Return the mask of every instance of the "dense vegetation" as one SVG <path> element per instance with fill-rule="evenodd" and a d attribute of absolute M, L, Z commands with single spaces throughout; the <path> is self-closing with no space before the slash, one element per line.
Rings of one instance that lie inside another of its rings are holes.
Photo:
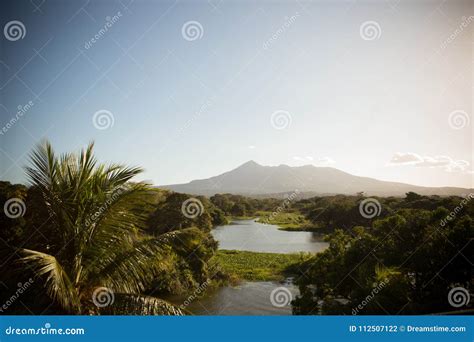
<path fill-rule="evenodd" d="M 99 165 L 93 157 L 93 144 L 78 154 L 56 155 L 49 143 L 43 143 L 31 154 L 31 166 L 26 169 L 31 186 L 13 185 L 7 182 L 0 182 L 0 201 L 6 205 L 1 217 L 0 248 L 2 287 L 0 302 L 9 304 L 1 309 L 7 313 L 65 313 L 88 314 L 111 313 L 146 314 L 182 314 L 179 309 L 156 297 L 159 293 L 186 291 L 208 279 L 207 261 L 212 258 L 217 248 L 217 244 L 209 233 L 210 226 L 216 218 L 210 209 L 194 219 L 170 215 L 181 210 L 181 202 L 175 204 L 177 195 L 163 192 L 142 183 L 135 183 L 130 180 L 142 170 L 114 164 L 110 165 Z M 31 286 L 17 299 L 19 284 L 32 281 L 36 286 Z M 167 219 L 150 224 L 158 212 L 168 212 Z M 108 300 L 110 305 L 97 305 L 95 301 Z M 14 199 L 13 204 L 7 209 L 7 201 Z M 186 195 L 179 195 L 179 201 Z M 174 203 L 178 209 L 173 211 Z"/>
<path fill-rule="evenodd" d="M 282 206 L 282 201 L 267 200 L 263 203 L 258 200 L 244 200 L 239 197 L 234 197 L 246 207 L 246 212 L 258 217 L 259 222 L 279 225 L 286 230 L 309 230 L 325 234 L 330 248 L 290 268 L 300 275 L 295 278 L 302 294 L 292 302 L 294 314 L 409 314 L 432 313 L 456 310 L 448 301 L 448 293 L 452 287 L 462 287 L 470 291 L 474 284 L 474 194 L 466 194 L 466 198 L 456 197 L 422 196 L 409 191 L 404 198 L 391 197 L 385 198 L 368 198 L 362 193 L 353 196 L 337 195 L 295 200 Z M 229 261 L 227 268 L 247 279 L 251 279 L 260 262 L 255 254 L 250 256 L 243 252 L 238 256 L 246 262 Z M 369 200 L 373 207 L 363 214 L 364 202 Z M 218 207 L 222 202 L 215 202 Z"/>
<path fill-rule="evenodd" d="M 200 201 L 202 208 L 195 208 L 200 211 L 196 213 L 196 217 L 187 217 L 183 215 L 182 208 L 183 203 L 192 196 L 180 193 L 173 193 L 160 191 L 154 210 L 148 220 L 149 231 L 155 234 L 159 234 L 182 229 L 190 226 L 194 226 L 204 231 L 209 232 L 211 228 L 217 225 L 222 225 L 228 223 L 227 217 L 223 211 L 217 207 L 208 199 L 202 196 L 193 197 Z"/>
<path fill-rule="evenodd" d="M 329 236 L 330 248 L 299 265 L 301 275 L 297 282 L 302 293 L 293 303 L 293 312 L 299 314 L 415 314 L 451 311 L 456 310 L 448 301 L 448 291 L 454 287 L 462 287 L 470 291 L 473 287 L 474 239 L 474 203 L 472 194 L 464 199 L 459 197 L 440 198 L 436 196 L 427 197 L 408 192 L 406 198 L 379 198 L 380 216 L 370 219 L 362 217 L 359 211 L 360 197 L 337 196 L 330 198 L 314 198 L 296 203 L 314 224 L 333 231 Z"/>
<path fill-rule="evenodd" d="M 315 228 L 319 228 L 322 231 L 332 232 L 336 229 L 349 229 L 355 226 L 370 226 L 374 218 L 368 218 L 361 215 L 360 208 L 361 202 L 366 198 L 362 193 L 355 196 L 335 195 L 336 196 L 315 197 L 295 202 L 292 208 L 305 215 Z M 454 210 L 464 198 L 453 196 L 449 197 L 431 196 L 422 196 L 412 192 L 408 192 L 405 198 L 391 197 L 377 197 L 372 199 L 377 200 L 380 205 L 380 209 L 375 218 L 380 219 L 394 214 L 403 209 L 426 210 L 435 210 L 440 207 L 446 208 L 450 211 Z M 474 204 L 468 203 L 461 211 L 472 217 L 474 216 Z"/>
<path fill-rule="evenodd" d="M 217 207 L 222 210 L 225 215 L 229 217 L 239 218 L 240 217 L 257 217 L 259 211 L 273 211 L 283 203 L 280 199 L 270 198 L 261 199 L 251 198 L 239 195 L 225 194 L 217 194 L 211 197 L 210 196 L 210 201 Z"/>
<path fill-rule="evenodd" d="M 474 195 L 459 197 L 421 196 L 410 192 L 404 198 L 368 198 L 362 193 L 352 196 L 339 195 L 300 199 L 296 197 L 259 199 L 229 194 L 218 194 L 209 198 L 165 191 L 132 180 L 142 169 L 117 165 L 100 165 L 93 157 L 93 144 L 78 154 L 56 155 L 49 144 L 41 144 L 32 154 L 30 166 L 26 170 L 30 186 L 0 182 L 0 201 L 5 207 L 0 218 L 0 267 L 1 281 L 0 302 L 9 304 L 0 308 L 1 313 L 86 314 L 183 314 L 181 310 L 158 298 L 162 295 L 188 293 L 202 284 L 216 284 L 229 280 L 279 280 L 291 273 L 302 293 L 292 302 L 294 314 L 413 314 L 441 312 L 455 310 L 448 302 L 448 291 L 454 287 L 473 288 L 474 239 Z M 217 243 L 210 233 L 213 227 L 224 224 L 235 217 L 252 217 L 263 223 L 278 225 L 286 230 L 310 230 L 325 235 L 330 247 L 317 255 L 294 255 L 237 251 L 217 251 Z M 110 305 L 98 306 L 94 301 L 95 292 L 105 290 L 113 293 L 114 299 Z M 185 214 L 183 205 L 192 199 L 194 207 L 191 213 Z M 7 202 L 17 200 L 15 211 L 7 215 Z M 363 214 L 362 206 L 370 199 L 372 211 Z M 32 282 L 36 285 L 23 290 L 23 284 Z M 14 295 L 22 287 L 21 298 Z"/>

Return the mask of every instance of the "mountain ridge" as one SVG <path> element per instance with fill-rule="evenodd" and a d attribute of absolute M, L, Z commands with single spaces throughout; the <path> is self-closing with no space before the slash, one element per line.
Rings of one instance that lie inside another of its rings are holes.
<path fill-rule="evenodd" d="M 228 193 L 261 197 L 266 195 L 287 193 L 296 191 L 314 195 L 334 195 L 338 194 L 351 195 L 362 192 L 370 196 L 404 196 L 406 192 L 412 191 L 424 195 L 437 195 L 441 196 L 458 195 L 465 195 L 474 189 L 451 187 L 427 187 L 398 182 L 384 181 L 368 177 L 354 175 L 332 167 L 317 167 L 313 165 L 306 165 L 293 167 L 283 164 L 276 166 L 263 166 L 251 159 L 240 166 L 216 176 L 203 179 L 197 179 L 187 183 L 157 186 L 163 189 L 196 195 L 212 196 L 217 193 Z"/>

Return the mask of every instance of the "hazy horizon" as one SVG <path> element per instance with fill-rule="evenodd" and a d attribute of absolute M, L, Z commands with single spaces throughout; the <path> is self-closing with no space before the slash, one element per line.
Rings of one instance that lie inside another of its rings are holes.
<path fill-rule="evenodd" d="M 330 166 L 354 175 L 424 186 L 474 188 L 472 97 L 474 12 L 472 1 L 458 1 L 336 2 L 315 1 L 241 2 L 226 1 L 192 2 L 164 1 L 160 2 L 124 1 L 62 3 L 56 0 L 40 3 L 6 1 L 2 15 L 0 113 L 0 179 L 15 182 L 26 181 L 22 167 L 28 164 L 28 154 L 42 138 L 48 138 L 59 152 L 77 151 L 94 139 L 99 160 L 141 166 L 146 170 L 141 179 L 157 185 L 178 184 L 219 175 L 253 159 L 261 165 Z M 6 28 L 14 20 L 24 25 L 22 38 L 7 37 Z"/>
<path fill-rule="evenodd" d="M 192 179 L 186 182 L 180 183 L 170 183 L 166 184 L 162 183 L 158 184 L 152 184 L 155 186 L 168 186 L 186 184 L 192 181 L 206 179 L 221 175 L 231 171 L 233 171 L 249 163 L 255 163 L 260 166 L 265 167 L 276 167 L 283 166 L 296 168 L 305 167 L 326 168 L 334 169 L 356 176 L 367 177 L 363 175 L 356 175 L 345 171 L 333 166 L 325 166 L 309 164 L 291 166 L 287 164 L 269 165 L 264 165 L 254 160 L 249 160 L 231 169 L 221 173 L 197 179 Z M 405 182 L 389 181 L 386 180 L 370 177 L 374 179 L 383 181 L 399 183 L 403 183 Z M 405 184 L 417 186 L 421 186 L 423 185 L 414 184 L 410 183 L 406 183 Z M 435 187 L 445 187 L 447 186 L 432 186 Z M 471 189 L 473 188 L 467 187 L 465 189 Z M 258 191 L 254 193 L 258 195 Z M 462 186 L 458 188 L 463 188 Z M 313 192 L 312 190 L 308 192 Z M 304 191 L 304 189 L 300 191 Z"/>

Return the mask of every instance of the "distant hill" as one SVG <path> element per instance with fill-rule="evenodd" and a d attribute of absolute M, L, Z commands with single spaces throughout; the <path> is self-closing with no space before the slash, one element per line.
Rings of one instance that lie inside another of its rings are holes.
<path fill-rule="evenodd" d="M 259 197 L 267 197 L 290 193 L 297 190 L 301 197 L 307 197 L 319 195 L 342 194 L 355 194 L 360 191 L 370 196 L 404 196 L 406 192 L 412 191 L 424 195 L 438 195 L 442 196 L 467 194 L 474 191 L 473 189 L 450 187 L 424 187 L 402 183 L 383 181 L 367 177 L 356 176 L 331 167 L 316 167 L 311 165 L 292 167 L 286 165 L 272 166 L 262 166 L 252 160 L 230 171 L 207 179 L 195 180 L 185 184 L 164 185 L 158 187 L 178 192 L 209 196 L 219 193 L 228 193 Z"/>

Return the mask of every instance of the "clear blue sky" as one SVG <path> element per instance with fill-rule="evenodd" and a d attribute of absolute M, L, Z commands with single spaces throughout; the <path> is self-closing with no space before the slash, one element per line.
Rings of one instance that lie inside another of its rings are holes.
<path fill-rule="evenodd" d="M 5 127 L 16 114 L 19 105 L 34 104 L 0 136 L 0 179 L 24 183 L 23 166 L 27 164 L 27 154 L 42 137 L 49 139 L 59 151 L 76 151 L 94 139 L 100 161 L 139 165 L 147 169 L 142 178 L 157 184 L 180 183 L 225 172 L 251 159 L 265 165 L 329 165 L 354 174 L 423 185 L 473 187 L 472 47 L 474 26 L 473 5 L 468 1 L 389 1 L 385 2 L 301 1 L 66 1 L 2 1 L 1 26 L 18 19 L 24 26 L 26 33 L 23 39 L 12 41 L 1 35 L 1 55 L 0 126 Z M 94 114 L 102 109 L 111 112 L 114 125 L 102 131 L 93 125 Z M 271 115 L 283 110 L 292 123 L 279 130 Z M 197 22 L 197 40 L 190 32 L 183 34 L 183 26 L 190 21 Z M 376 22 L 367 31 L 361 30 L 366 22 Z M 112 23 L 105 33 L 101 32 L 108 20 Z M 459 121 L 449 121 L 452 112 Z M 96 34 L 98 39 L 87 47 Z"/>

